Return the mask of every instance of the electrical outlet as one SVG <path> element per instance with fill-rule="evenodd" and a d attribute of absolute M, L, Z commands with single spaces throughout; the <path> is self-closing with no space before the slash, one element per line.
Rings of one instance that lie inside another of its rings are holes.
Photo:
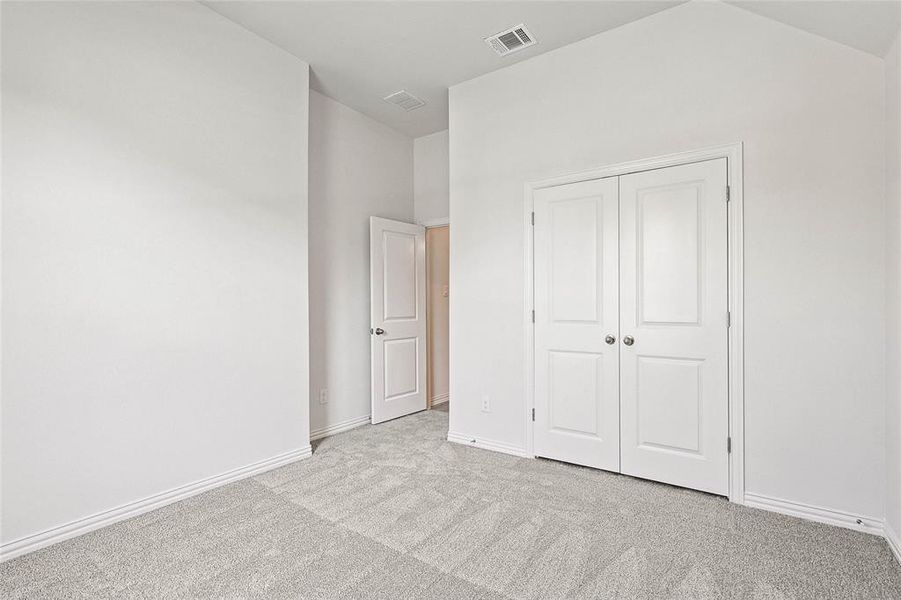
<path fill-rule="evenodd" d="M 482 412 L 486 412 L 486 413 L 490 412 L 490 399 L 488 395 L 483 395 L 482 398 L 482 406 L 481 408 Z"/>
<path fill-rule="evenodd" d="M 328 401 L 328 390 L 323 388 L 324 389 L 320 389 L 319 396 L 319 403 L 322 404 L 326 404 Z"/>

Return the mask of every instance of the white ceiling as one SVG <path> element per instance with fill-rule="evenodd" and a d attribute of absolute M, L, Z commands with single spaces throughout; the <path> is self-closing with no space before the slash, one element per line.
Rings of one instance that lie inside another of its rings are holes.
<path fill-rule="evenodd" d="M 637 2 L 633 1 L 595 2 L 561 1 L 419 2 L 357 2 L 213 1 L 204 3 L 212 9 L 311 64 L 311 87 L 414 138 L 447 128 L 447 88 L 452 85 L 641 18 L 679 3 L 672 1 Z M 483 38 L 524 22 L 539 42 L 535 45 L 506 57 L 499 57 L 483 42 Z M 403 88 L 426 101 L 426 106 L 408 113 L 382 100 L 385 95 Z"/>
<path fill-rule="evenodd" d="M 453 85 L 680 4 L 682 0 L 528 1 L 276 1 L 233 1 L 209 0 L 203 4 L 311 64 L 311 87 L 414 138 L 447 128 L 447 88 Z M 901 23 L 901 0 L 785 0 L 765 1 L 731 0 L 731 4 L 875 55 L 884 56 Z M 484 37 L 524 22 L 540 43 L 509 56 L 499 57 L 482 41 Z M 384 96 L 403 88 L 426 101 L 425 107 L 409 112 L 381 100 Z"/>
<path fill-rule="evenodd" d="M 886 55 L 901 25 L 901 0 L 766 0 L 726 0 L 731 4 L 761 15 L 880 57 Z"/>

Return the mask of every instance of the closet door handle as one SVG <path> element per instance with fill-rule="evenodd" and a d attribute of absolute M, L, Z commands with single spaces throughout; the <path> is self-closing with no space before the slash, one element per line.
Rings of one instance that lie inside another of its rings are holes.
<path fill-rule="evenodd" d="M 623 339 L 623 343 L 627 346 L 632 346 L 634 343 L 634 338 L 631 336 L 625 336 Z"/>
<path fill-rule="evenodd" d="M 608 334 L 605 338 L 605 342 L 609 345 L 613 345 L 614 344 L 616 340 L 615 336 Z"/>

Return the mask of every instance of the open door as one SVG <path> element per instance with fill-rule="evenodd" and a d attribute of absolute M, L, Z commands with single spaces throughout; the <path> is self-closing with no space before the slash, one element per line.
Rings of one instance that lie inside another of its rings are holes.
<path fill-rule="evenodd" d="M 378 423 L 426 409 L 426 288 L 425 227 L 376 217 L 370 217 L 371 326 L 371 381 L 372 423 Z"/>

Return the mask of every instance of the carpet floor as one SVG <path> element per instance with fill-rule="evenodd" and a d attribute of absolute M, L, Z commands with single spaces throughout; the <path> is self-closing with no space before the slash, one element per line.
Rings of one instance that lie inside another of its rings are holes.
<path fill-rule="evenodd" d="M 0 565 L 0 597 L 17 598 L 385 598 L 488 599 L 492 598 L 751 599 L 901 599 L 901 569 L 882 538 L 734 505 L 709 495 L 551 461 L 521 459 L 446 442 L 448 413 L 434 410 L 375 426 L 367 426 L 321 441 L 312 458 L 208 492 Z"/>

